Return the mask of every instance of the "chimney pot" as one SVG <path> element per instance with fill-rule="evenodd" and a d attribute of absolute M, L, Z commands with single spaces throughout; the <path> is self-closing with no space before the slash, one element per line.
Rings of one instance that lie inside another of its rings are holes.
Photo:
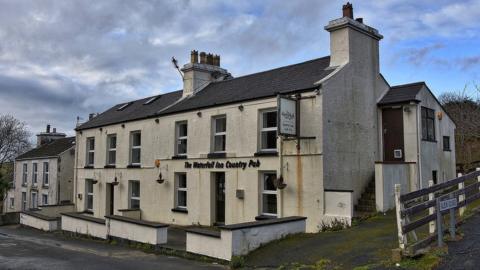
<path fill-rule="evenodd" d="M 194 50 L 192 50 L 191 53 L 191 61 L 192 65 L 194 63 L 198 63 L 198 51 Z"/>
<path fill-rule="evenodd" d="M 205 52 L 201 52 L 200 55 L 200 62 L 201 64 L 205 64 L 206 62 L 206 54 Z"/>
<path fill-rule="evenodd" d="M 47 124 L 46 129 L 46 133 L 50 133 L 50 124 Z"/>
<path fill-rule="evenodd" d="M 53 133 L 56 133 L 56 128 L 53 128 Z"/>
<path fill-rule="evenodd" d="M 349 2 L 346 3 L 348 4 L 343 5 L 343 9 L 342 7 L 343 13 L 343 17 L 347 17 L 351 19 L 353 19 L 353 7 L 351 3 Z"/>
<path fill-rule="evenodd" d="M 363 18 L 356 18 L 355 20 L 358 22 L 363 24 Z"/>
<path fill-rule="evenodd" d="M 213 65 L 213 54 L 209 53 L 207 55 L 207 60 L 206 60 L 208 65 Z"/>

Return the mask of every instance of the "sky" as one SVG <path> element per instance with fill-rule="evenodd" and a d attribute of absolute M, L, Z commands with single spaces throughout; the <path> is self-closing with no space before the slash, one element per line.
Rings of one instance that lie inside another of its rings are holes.
<path fill-rule="evenodd" d="M 181 65 L 189 62 L 190 50 L 206 51 L 221 55 L 221 65 L 236 77 L 329 55 L 329 34 L 323 28 L 331 20 L 341 17 L 341 9 L 345 1 L 319 0 L 247 0 L 237 1 L 197 0 L 162 1 L 146 0 L 125 1 L 121 0 L 41 0 L 0 0 L 0 114 L 10 114 L 24 122 L 33 134 L 43 131 L 47 123 L 61 131 L 73 136 L 77 116 L 87 120 L 89 113 L 101 112 L 116 104 L 131 100 L 182 89 L 182 79 L 170 62 L 173 55 Z M 365 1 L 353 1 L 354 17 L 364 17 L 364 23 L 377 29 L 385 37 L 380 43 L 380 70 L 391 85 L 425 80 L 436 96 L 448 91 L 461 91 L 467 86 L 472 92 L 474 84 L 480 84 L 480 28 L 477 23 L 480 16 L 480 0 L 453 1 L 449 0 L 397 0 Z"/>

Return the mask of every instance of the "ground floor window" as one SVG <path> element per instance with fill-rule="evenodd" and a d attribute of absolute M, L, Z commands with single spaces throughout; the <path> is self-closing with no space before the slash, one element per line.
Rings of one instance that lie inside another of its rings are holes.
<path fill-rule="evenodd" d="M 26 192 L 22 192 L 22 211 L 25 211 L 27 207 L 27 196 Z"/>
<path fill-rule="evenodd" d="M 85 199 L 85 206 L 86 210 L 91 211 L 93 211 L 93 201 L 94 197 L 93 188 L 93 180 L 89 179 L 88 178 L 85 182 L 85 190 L 86 188 L 85 194 L 86 198 Z"/>
<path fill-rule="evenodd" d="M 140 207 L 140 182 L 138 181 L 129 181 L 129 208 L 132 209 L 139 209 Z"/>
<path fill-rule="evenodd" d="M 175 206 L 176 208 L 185 209 L 187 208 L 187 178 L 186 173 L 176 173 L 175 178 L 175 187 L 176 191 L 175 192 L 176 196 L 175 201 Z"/>
<path fill-rule="evenodd" d="M 13 197 L 9 198 L 10 200 L 10 208 L 12 208 L 13 210 L 14 206 L 14 201 L 15 201 Z"/>
<path fill-rule="evenodd" d="M 261 215 L 277 216 L 277 191 L 275 187 L 274 182 L 276 178 L 276 172 L 262 172 L 261 175 Z"/>
<path fill-rule="evenodd" d="M 31 195 L 31 207 L 32 209 L 36 209 L 38 206 L 38 201 L 37 194 L 36 192 L 32 192 Z"/>
<path fill-rule="evenodd" d="M 42 194 L 42 205 L 48 205 L 48 195 L 46 194 Z"/>

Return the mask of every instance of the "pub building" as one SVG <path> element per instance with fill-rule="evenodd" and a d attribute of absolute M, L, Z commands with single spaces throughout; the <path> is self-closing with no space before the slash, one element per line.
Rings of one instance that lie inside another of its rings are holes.
<path fill-rule="evenodd" d="M 379 71 L 379 41 L 383 38 L 377 30 L 365 24 L 361 18 L 354 19 L 351 4 L 343 8 L 343 17 L 329 22 L 325 28 L 330 34 L 330 55 L 300 63 L 238 77 L 231 74 L 220 64 L 220 56 L 192 50 L 190 62 L 181 67 L 184 89 L 116 105 L 76 127 L 76 158 L 74 192 L 77 211 L 100 219 L 107 215 L 124 215 L 128 211 L 141 220 L 179 225 L 199 225 L 210 226 L 292 216 L 306 216 L 307 232 L 316 232 L 335 219 L 349 224 L 356 212 L 377 211 L 381 206 L 366 207 L 362 194 L 371 191 L 372 184 L 392 175 L 401 175 L 408 168 L 406 189 L 412 190 L 424 187 L 433 177 L 439 182 L 455 176 L 454 124 L 424 82 L 391 87 Z"/>

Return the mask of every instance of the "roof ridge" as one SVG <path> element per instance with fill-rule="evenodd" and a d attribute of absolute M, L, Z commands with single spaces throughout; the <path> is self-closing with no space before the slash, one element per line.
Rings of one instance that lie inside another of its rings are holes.
<path fill-rule="evenodd" d="M 238 77 L 234 77 L 230 79 L 220 81 L 212 82 L 212 84 L 214 84 L 231 81 L 233 80 L 247 77 L 257 75 L 264 73 L 275 71 L 288 68 L 292 68 L 291 67 L 300 65 L 316 61 L 323 59 L 330 58 L 330 55 L 322 57 L 312 59 L 302 62 L 288 65 L 274 68 L 249 74 L 243 75 Z"/>
<path fill-rule="evenodd" d="M 174 93 L 183 91 L 183 89 L 179 89 L 181 90 L 176 90 L 169 92 L 164 93 L 141 98 L 139 99 L 127 101 L 113 105 L 111 108 L 116 107 L 116 106 L 125 104 L 130 103 L 134 103 L 139 101 L 144 100 L 155 97 L 163 96 L 165 95 L 172 94 Z"/>
<path fill-rule="evenodd" d="M 426 85 L 425 81 L 420 81 L 416 82 L 404 84 L 392 86 L 389 88 L 397 88 L 410 86 L 422 84 Z"/>

